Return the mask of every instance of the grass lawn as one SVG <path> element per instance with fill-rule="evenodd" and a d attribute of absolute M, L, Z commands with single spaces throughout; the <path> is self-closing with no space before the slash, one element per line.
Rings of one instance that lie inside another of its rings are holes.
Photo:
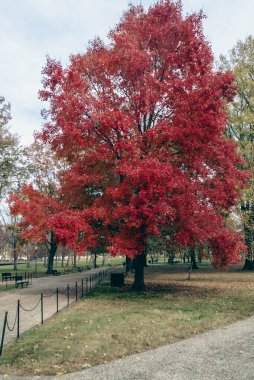
<path fill-rule="evenodd" d="M 59 375 L 113 360 L 120 357 L 124 358 L 133 353 L 140 352 L 179 340 L 238 320 L 254 314 L 254 273 L 244 272 L 237 269 L 230 269 L 226 272 L 217 271 L 205 266 L 193 273 L 190 281 L 185 281 L 188 276 L 186 268 L 180 265 L 159 265 L 146 268 L 146 278 L 147 290 L 140 295 L 130 290 L 131 278 L 127 280 L 129 283 L 124 289 L 110 288 L 108 281 L 101 284 L 91 295 L 53 317 L 44 326 L 39 326 L 23 335 L 21 339 L 6 347 L 0 363 L 0 372 L 7 374 Z"/>

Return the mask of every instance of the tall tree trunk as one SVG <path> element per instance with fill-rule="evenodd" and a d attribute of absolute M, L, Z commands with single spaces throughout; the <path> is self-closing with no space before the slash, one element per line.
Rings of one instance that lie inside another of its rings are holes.
<path fill-rule="evenodd" d="M 254 206 L 248 201 L 244 202 L 243 200 L 241 203 L 241 208 L 242 212 L 247 213 L 246 215 L 248 215 L 247 223 L 244 223 L 244 232 L 245 244 L 247 248 L 247 255 L 243 269 L 244 270 L 252 270 L 254 269 L 253 256 L 253 233 L 252 228 L 254 220 Z"/>
<path fill-rule="evenodd" d="M 73 254 L 73 264 L 74 270 L 76 273 L 77 269 L 77 255 L 74 251 Z"/>
<path fill-rule="evenodd" d="M 106 266 L 108 263 L 108 253 L 103 253 L 103 257 L 102 266 Z"/>
<path fill-rule="evenodd" d="M 31 262 L 30 264 L 31 258 L 31 256 L 30 251 L 27 255 L 27 268 L 30 268 L 31 266 Z"/>
<path fill-rule="evenodd" d="M 144 275 L 144 268 L 146 265 L 146 255 L 145 250 L 143 253 L 136 256 L 134 260 L 135 276 L 133 287 L 133 290 L 140 291 L 141 291 L 145 290 Z"/>
<path fill-rule="evenodd" d="M 63 269 L 64 265 L 65 251 L 65 246 L 62 247 L 61 258 L 61 266 Z"/>
<path fill-rule="evenodd" d="M 14 236 L 13 251 L 13 270 L 16 271 L 17 271 L 17 242 L 15 237 Z"/>
<path fill-rule="evenodd" d="M 48 257 L 48 262 L 47 273 L 50 274 L 52 273 L 53 269 L 54 259 L 57 249 L 57 245 L 55 237 L 55 235 L 52 230 L 50 234 L 50 245 Z"/>
<path fill-rule="evenodd" d="M 126 265 L 125 267 L 126 273 L 130 272 L 132 267 L 132 261 L 130 257 L 126 255 Z"/>
<path fill-rule="evenodd" d="M 193 263 L 192 260 L 189 268 L 189 271 L 187 280 L 190 280 L 191 279 L 191 275 L 193 267 Z"/>
<path fill-rule="evenodd" d="M 246 225 L 244 225 L 244 232 L 245 244 L 247 248 L 247 256 L 245 260 L 245 264 L 244 265 L 243 270 L 252 270 L 254 269 L 253 254 L 253 233 L 251 229 Z"/>
<path fill-rule="evenodd" d="M 189 250 L 190 254 L 191 262 L 192 269 L 199 269 L 197 265 L 195 252 L 195 248 L 194 247 L 190 247 L 190 252 Z"/>

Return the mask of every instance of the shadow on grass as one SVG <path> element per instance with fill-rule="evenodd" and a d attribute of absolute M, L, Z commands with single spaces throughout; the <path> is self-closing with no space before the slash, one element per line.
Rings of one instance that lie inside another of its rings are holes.
<path fill-rule="evenodd" d="M 153 282 L 147 282 L 146 289 L 141 292 L 134 291 L 131 284 L 127 284 L 123 287 L 111 287 L 109 283 L 105 282 L 96 287 L 95 291 L 89 295 L 89 297 L 98 298 L 102 297 L 109 299 L 115 299 L 115 298 L 127 300 L 135 300 L 138 298 L 144 299 L 155 298 L 169 298 L 170 296 L 179 297 L 183 296 L 186 297 L 202 298 L 206 298 L 220 292 L 220 290 L 215 288 L 207 288 L 196 286 L 172 283 L 168 284 L 160 284 Z"/>

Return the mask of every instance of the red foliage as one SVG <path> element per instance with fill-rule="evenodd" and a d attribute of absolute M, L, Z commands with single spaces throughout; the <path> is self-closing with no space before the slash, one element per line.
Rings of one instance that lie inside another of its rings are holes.
<path fill-rule="evenodd" d="M 22 215 L 22 219 L 19 224 L 23 231 L 21 235 L 24 239 L 37 242 L 44 242 L 47 240 L 47 236 L 52 230 L 55 234 L 57 243 L 67 244 L 72 248 L 78 250 L 84 250 L 84 246 L 92 246 L 97 244 L 97 241 L 93 242 L 94 238 L 93 230 L 90 228 L 83 215 L 76 211 L 67 209 L 65 204 L 56 199 L 51 196 L 43 194 L 29 186 L 23 186 L 22 195 L 12 194 L 9 199 L 11 214 L 18 214 Z M 83 231 L 83 238 L 79 240 L 79 232 Z"/>
<path fill-rule="evenodd" d="M 220 232 L 220 233 L 216 235 L 214 239 L 210 239 L 213 256 L 212 262 L 216 268 L 220 267 L 225 268 L 228 263 L 236 264 L 241 261 L 241 257 L 239 256 L 239 252 L 246 252 L 246 247 L 241 238 L 240 241 L 236 233 L 233 232 L 224 228 Z"/>
<path fill-rule="evenodd" d="M 244 175 L 238 168 L 240 161 L 236 154 L 233 144 L 222 135 L 227 121 L 225 106 L 234 96 L 234 77 L 229 73 L 215 72 L 212 67 L 213 59 L 210 48 L 202 33 L 202 14 L 194 14 L 184 17 L 179 3 L 167 0 L 158 2 L 146 12 L 141 6 L 131 6 L 117 26 L 109 33 L 110 43 L 106 45 L 98 39 L 94 40 L 85 54 L 72 56 L 68 67 L 64 70 L 60 63 L 49 59 L 44 70 L 44 89 L 40 94 L 42 99 L 49 102 L 51 108 L 45 114 L 48 118 L 40 137 L 45 142 L 49 143 L 59 156 L 68 160 L 69 168 L 61 179 L 61 207 L 54 212 L 50 224 L 58 237 L 74 247 L 77 243 L 77 230 L 83 230 L 92 237 L 84 239 L 83 247 L 96 244 L 102 234 L 111 254 L 127 254 L 133 256 L 142 252 L 148 236 L 161 234 L 161 226 L 168 226 L 174 240 L 183 245 L 211 240 L 214 251 L 214 262 L 224 264 L 236 259 L 243 245 L 236 243 L 241 237 L 223 228 L 222 211 L 229 210 L 236 202 L 239 188 L 243 183 Z M 26 233 L 37 234 L 36 226 Z M 20 206 L 16 198 L 16 210 Z"/>
<path fill-rule="evenodd" d="M 11 194 L 9 201 L 10 205 L 11 213 L 15 215 L 19 214 L 23 217 L 21 223 L 20 221 L 20 226 L 23 230 L 22 236 L 24 239 L 38 241 L 36 242 L 41 242 L 46 240 L 46 234 L 49 230 L 49 227 L 51 216 L 62 211 L 60 204 L 55 200 L 51 197 L 47 196 L 43 196 L 40 192 L 33 189 L 32 186 L 24 186 L 22 190 L 22 196 L 15 194 Z"/>

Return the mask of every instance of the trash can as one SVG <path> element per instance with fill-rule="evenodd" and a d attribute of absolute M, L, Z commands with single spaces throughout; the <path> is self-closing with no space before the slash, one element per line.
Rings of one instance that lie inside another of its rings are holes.
<path fill-rule="evenodd" d="M 120 287 L 124 286 L 124 272 L 120 272 L 122 273 L 111 273 L 111 287 Z"/>

